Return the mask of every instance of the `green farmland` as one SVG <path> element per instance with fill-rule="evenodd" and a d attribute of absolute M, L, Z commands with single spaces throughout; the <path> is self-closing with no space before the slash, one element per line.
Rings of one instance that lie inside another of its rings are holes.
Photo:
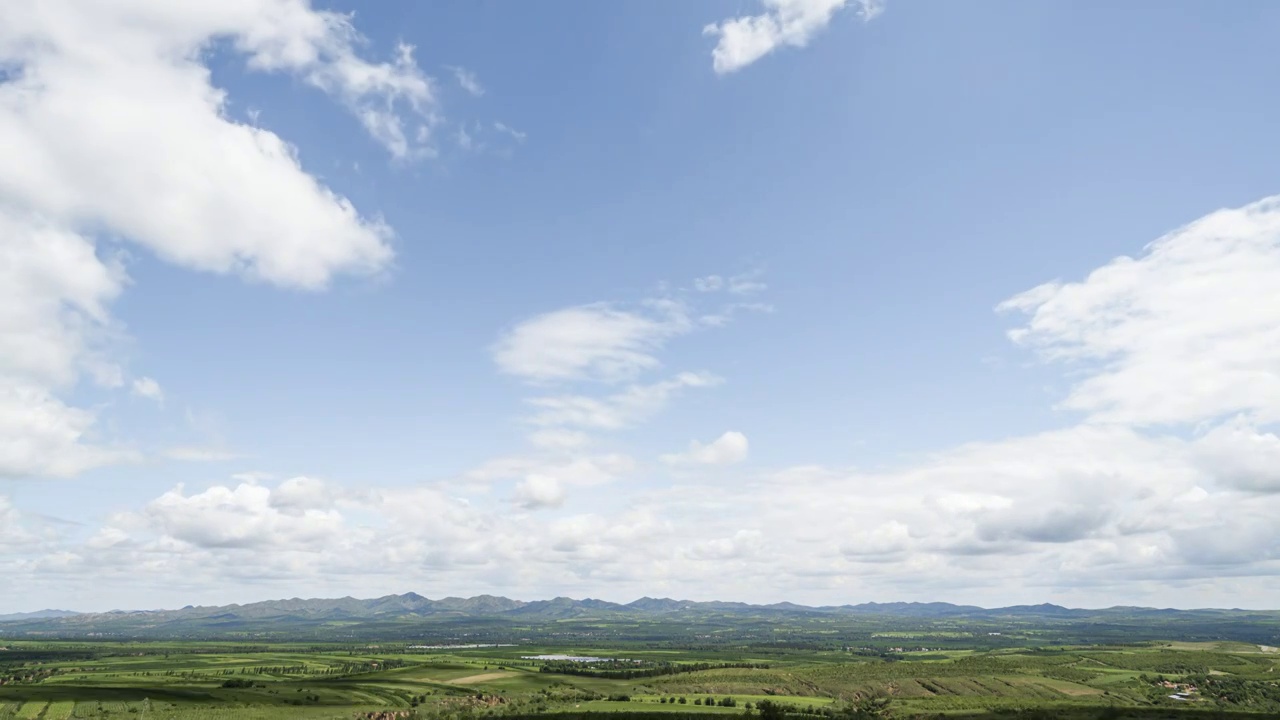
<path fill-rule="evenodd" d="M 452 720 L 553 715 L 565 720 L 609 714 L 617 718 L 670 718 L 709 715 L 772 718 L 947 717 L 1116 717 L 1175 718 L 1280 716 L 1280 653 L 1243 643 L 1149 643 L 1133 645 L 955 649 L 922 653 L 867 652 L 865 648 L 814 650 L 755 647 L 671 649 L 634 645 L 612 648 L 514 647 L 424 650 L 397 643 L 240 645 L 226 642 L 162 642 L 8 641 L 0 655 L 0 720 L 143 719 L 160 720 L 418 718 Z M 592 661 L 529 659 L 552 651 L 600 658 Z"/>

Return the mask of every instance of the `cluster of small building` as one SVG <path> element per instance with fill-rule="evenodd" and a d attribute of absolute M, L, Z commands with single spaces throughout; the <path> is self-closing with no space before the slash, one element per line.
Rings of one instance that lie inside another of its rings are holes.
<path fill-rule="evenodd" d="M 1161 687 L 1168 689 L 1175 690 L 1175 692 L 1167 696 L 1171 699 L 1181 701 L 1186 701 L 1193 700 L 1198 690 L 1194 685 L 1183 683 L 1176 683 L 1166 680 L 1159 682 Z"/>

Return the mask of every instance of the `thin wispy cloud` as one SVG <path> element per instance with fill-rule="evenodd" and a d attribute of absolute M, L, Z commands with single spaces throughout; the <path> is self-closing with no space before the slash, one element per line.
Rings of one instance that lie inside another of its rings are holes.
<path fill-rule="evenodd" d="M 849 10 L 863 21 L 871 21 L 884 11 L 884 0 L 759 0 L 763 10 L 760 14 L 739 16 L 708 25 L 703 30 L 704 35 L 716 38 L 717 43 L 712 53 L 713 68 L 718 75 L 732 73 L 744 68 L 780 48 L 786 46 L 802 48 L 827 27 L 840 11 Z"/>
<path fill-rule="evenodd" d="M 480 83 L 475 73 L 461 67 L 453 66 L 449 68 L 458 84 L 461 88 L 473 97 L 479 97 L 485 94 L 485 89 Z"/>
<path fill-rule="evenodd" d="M 150 399 L 158 403 L 163 404 L 164 396 L 163 390 L 157 381 L 149 377 L 141 377 L 135 379 L 131 385 L 131 389 L 134 395 Z"/>
<path fill-rule="evenodd" d="M 744 434 L 734 431 L 728 431 L 709 443 L 704 444 L 695 440 L 690 442 L 689 448 L 684 452 L 664 455 L 660 457 L 662 462 L 672 465 L 696 464 L 705 465 L 729 465 L 739 463 L 746 459 L 749 451 L 749 442 Z"/>
<path fill-rule="evenodd" d="M 526 133 L 515 129 L 501 122 L 496 122 L 492 124 L 494 129 L 511 137 L 518 142 L 524 142 L 527 137 Z"/>

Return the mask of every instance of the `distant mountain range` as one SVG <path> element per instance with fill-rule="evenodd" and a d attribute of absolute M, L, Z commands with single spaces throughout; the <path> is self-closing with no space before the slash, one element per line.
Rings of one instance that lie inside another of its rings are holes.
<path fill-rule="evenodd" d="M 25 613 L 4 614 L 0 614 L 0 623 L 7 622 L 13 622 L 68 617 L 82 614 L 71 611 L 52 609 L 47 609 L 38 611 Z"/>
<path fill-rule="evenodd" d="M 787 602 L 765 605 L 718 601 L 701 602 L 646 597 L 624 604 L 588 598 L 579 600 L 561 596 L 550 600 L 522 601 L 487 594 L 469 598 L 447 597 L 436 601 L 412 592 L 369 599 L 344 598 L 332 599 L 290 599 L 211 607 L 188 606 L 178 610 L 114 611 L 103 613 L 76 613 L 57 609 L 0 616 L 0 623 L 66 630 L 104 626 L 160 627 L 175 626 L 216 628 L 246 623 L 274 622 L 401 621 L 418 619 L 505 619 L 513 621 L 540 621 L 579 618 L 623 619 L 662 618 L 706 619 L 711 617 L 870 616 L 922 619 L 966 618 L 973 619 L 1028 618 L 1054 619 L 1183 617 L 1221 617 L 1225 614 L 1274 616 L 1274 613 L 1231 610 L 1188 610 L 1128 607 L 1100 609 L 1074 609 L 1052 604 L 1020 605 L 992 609 L 941 602 L 902 602 L 810 607 Z"/>

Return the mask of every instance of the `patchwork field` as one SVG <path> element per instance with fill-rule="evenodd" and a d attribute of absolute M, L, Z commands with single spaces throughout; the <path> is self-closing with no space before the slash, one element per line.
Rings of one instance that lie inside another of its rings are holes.
<path fill-rule="evenodd" d="M 54 720 L 122 718 L 192 720 L 271 719 L 431 718 L 441 720 L 557 714 L 564 720 L 591 715 L 636 716 L 750 715 L 800 718 L 933 717 L 939 714 L 1066 717 L 1106 711 L 1116 717 L 1280 716 L 1280 686 L 1276 654 L 1244 643 L 1157 643 L 1129 646 L 1070 646 L 998 649 L 967 648 L 923 653 L 870 652 L 865 648 L 782 650 L 776 647 L 672 648 L 634 646 L 613 648 L 489 648 L 423 651 L 400 645 L 235 646 L 227 643 L 108 643 L 19 641 L 6 643 L 0 688 L 0 720 Z M 589 654 L 602 659 L 592 662 L 529 660 L 549 650 Z"/>

